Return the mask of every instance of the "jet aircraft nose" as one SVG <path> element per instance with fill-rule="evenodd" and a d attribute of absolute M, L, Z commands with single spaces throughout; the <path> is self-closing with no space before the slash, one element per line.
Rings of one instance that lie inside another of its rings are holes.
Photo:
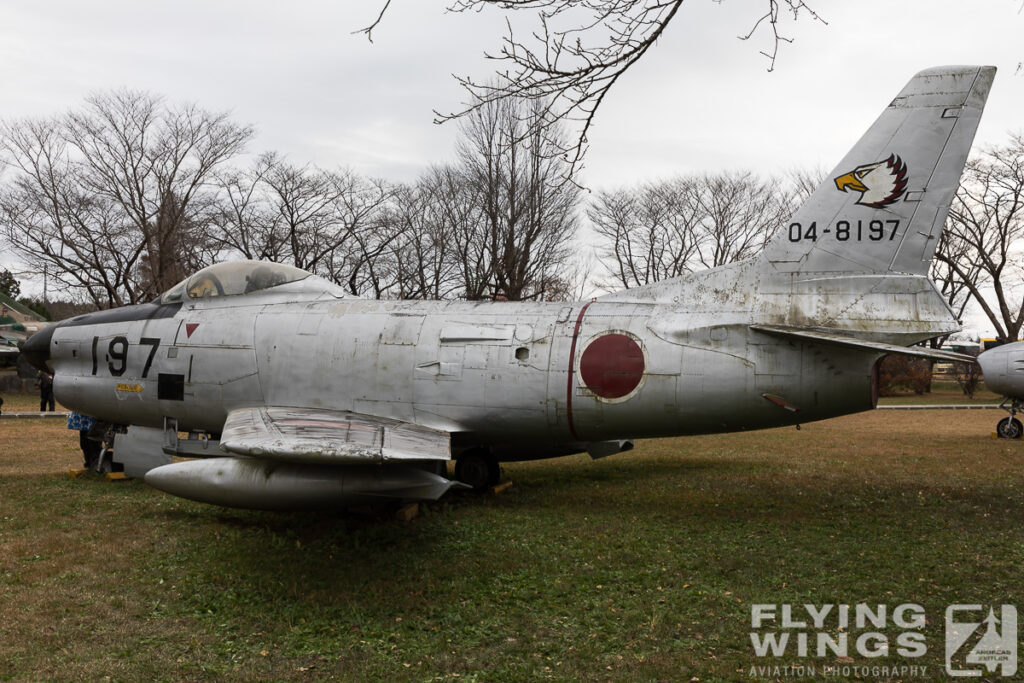
<path fill-rule="evenodd" d="M 26 360 L 30 364 L 37 369 L 51 374 L 52 370 L 48 364 L 50 357 L 50 344 L 57 324 L 53 324 L 31 335 L 21 346 L 21 354 Z"/>
<path fill-rule="evenodd" d="M 1005 357 L 1004 353 L 998 351 L 998 347 L 978 356 L 977 361 L 981 368 L 983 373 L 987 379 L 994 378 L 1005 370 Z"/>
<path fill-rule="evenodd" d="M 983 353 L 977 358 L 983 373 L 986 387 L 999 394 L 1016 398 L 1024 397 L 1024 342 L 1016 342 L 996 347 Z"/>

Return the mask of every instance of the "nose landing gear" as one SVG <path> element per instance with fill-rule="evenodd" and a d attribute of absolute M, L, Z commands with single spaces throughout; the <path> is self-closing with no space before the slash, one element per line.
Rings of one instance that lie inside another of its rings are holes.
<path fill-rule="evenodd" d="M 1017 399 L 1006 399 L 999 406 L 1009 412 L 1011 416 L 1001 419 L 997 425 L 997 435 L 1001 438 L 1020 439 L 1024 433 L 1024 427 L 1020 420 L 1016 419 L 1016 414 L 1024 408 L 1024 401 Z M 1005 404 L 1010 403 L 1009 407 Z"/>

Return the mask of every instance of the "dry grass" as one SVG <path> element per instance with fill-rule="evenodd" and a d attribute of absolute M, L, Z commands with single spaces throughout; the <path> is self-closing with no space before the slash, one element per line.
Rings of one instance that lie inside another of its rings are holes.
<path fill-rule="evenodd" d="M 983 382 L 979 384 L 973 397 L 967 397 L 955 382 L 937 378 L 932 384 L 931 391 L 923 394 L 916 394 L 909 389 L 903 390 L 892 396 L 879 398 L 879 405 L 920 404 L 971 404 L 1000 403 L 1003 397 L 988 390 Z"/>
<path fill-rule="evenodd" d="M 150 637 L 165 637 L 178 623 L 162 624 L 145 618 L 146 609 L 134 585 L 138 581 L 137 566 L 140 555 L 153 552 L 161 538 L 137 533 L 131 517 L 139 512 L 133 500 L 142 489 L 141 483 L 113 484 L 94 476 L 73 481 L 66 472 L 82 466 L 77 431 L 67 430 L 63 420 L 0 420 L 0 615 L 0 677 L 27 680 L 63 679 L 68 680 L 98 679 L 109 674 L 116 679 L 145 677 L 144 657 L 129 668 L 119 663 L 120 652 Z"/>
<path fill-rule="evenodd" d="M 58 418 L 24 420 L 18 419 L 0 419 L 0 477 L 25 477 L 60 473 L 81 466 L 82 456 L 79 447 L 79 432 L 67 429 L 65 420 Z"/>
<path fill-rule="evenodd" d="M 38 392 L 27 394 L 0 393 L 0 398 L 3 398 L 4 402 L 2 408 L 3 412 L 35 412 L 40 410 L 39 397 Z M 55 408 L 59 411 L 66 410 L 58 403 Z"/>
<path fill-rule="evenodd" d="M 452 496 L 409 524 L 350 515 L 278 514 L 225 510 L 170 498 L 137 482 L 109 483 L 97 478 L 69 479 L 64 472 L 79 463 L 76 434 L 45 420 L 0 420 L 0 679 L 163 679 L 522 680 L 528 678 L 635 680 L 743 680 L 754 662 L 748 635 L 750 602 L 919 602 L 929 611 L 929 669 L 941 679 L 940 625 L 943 606 L 958 601 L 1024 604 L 1018 569 L 1024 561 L 1024 443 L 992 439 L 997 411 L 878 411 L 791 429 L 641 442 L 634 452 L 594 462 L 583 456 L 505 466 L 517 487 L 501 497 Z"/>

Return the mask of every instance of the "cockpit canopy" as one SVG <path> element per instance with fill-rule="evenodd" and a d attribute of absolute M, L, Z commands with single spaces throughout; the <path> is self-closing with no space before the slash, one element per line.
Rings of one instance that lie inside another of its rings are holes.
<path fill-rule="evenodd" d="M 311 277 L 310 273 L 301 269 L 286 265 L 266 262 L 245 260 L 215 264 L 201 270 L 176 285 L 161 296 L 160 302 L 164 304 L 181 302 L 184 298 L 196 299 L 212 297 L 243 295 Z"/>

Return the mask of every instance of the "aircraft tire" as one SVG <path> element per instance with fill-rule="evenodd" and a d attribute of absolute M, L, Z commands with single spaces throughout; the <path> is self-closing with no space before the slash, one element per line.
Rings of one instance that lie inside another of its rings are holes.
<path fill-rule="evenodd" d="M 455 465 L 455 479 L 470 486 L 477 491 L 483 491 L 496 484 L 500 481 L 500 467 L 496 458 L 484 451 L 472 451 L 458 458 Z"/>
<path fill-rule="evenodd" d="M 997 433 L 1000 438 L 1020 439 L 1024 433 L 1024 427 L 1020 421 L 1012 417 L 1006 417 L 999 421 L 997 428 Z"/>

